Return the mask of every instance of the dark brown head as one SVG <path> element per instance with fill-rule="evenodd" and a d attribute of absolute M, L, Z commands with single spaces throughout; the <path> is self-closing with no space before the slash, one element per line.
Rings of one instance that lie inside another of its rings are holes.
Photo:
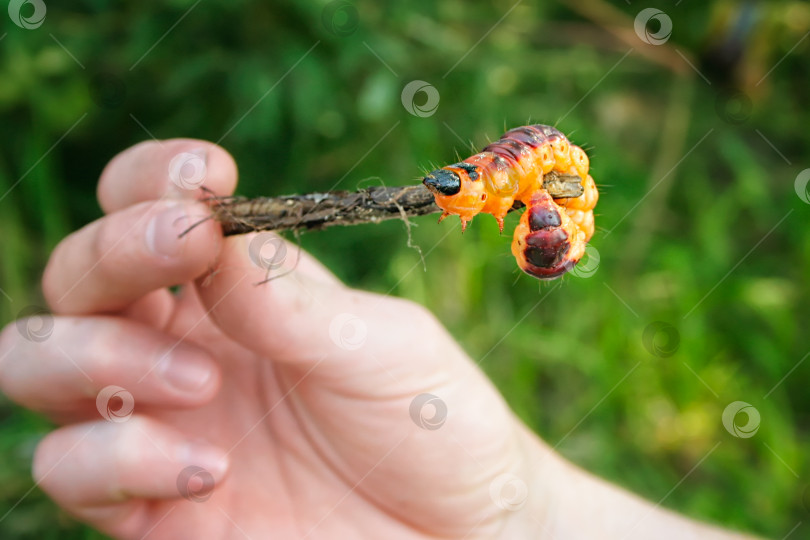
<path fill-rule="evenodd" d="M 432 193 L 447 196 L 456 195 L 461 189 L 461 178 L 454 172 L 447 169 L 439 169 L 431 172 L 423 179 L 423 183 Z"/>

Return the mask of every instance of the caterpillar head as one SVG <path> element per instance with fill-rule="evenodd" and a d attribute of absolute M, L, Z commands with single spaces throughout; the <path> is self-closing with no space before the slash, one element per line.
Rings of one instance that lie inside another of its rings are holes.
<path fill-rule="evenodd" d="M 458 215 L 462 223 L 462 231 L 466 228 L 467 223 L 482 210 L 486 203 L 488 195 L 475 165 L 462 162 L 430 172 L 422 181 L 434 195 L 436 204 L 443 210 L 442 220 L 446 215 Z"/>
<path fill-rule="evenodd" d="M 461 189 L 461 178 L 453 171 L 446 169 L 440 169 L 430 172 L 423 180 L 423 184 L 435 195 L 451 196 L 457 194 Z"/>

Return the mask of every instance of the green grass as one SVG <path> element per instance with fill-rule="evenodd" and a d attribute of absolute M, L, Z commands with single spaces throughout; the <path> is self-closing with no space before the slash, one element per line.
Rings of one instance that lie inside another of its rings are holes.
<path fill-rule="evenodd" d="M 437 225 L 434 217 L 413 219 L 413 239 L 425 253 L 426 272 L 400 221 L 304 234 L 300 242 L 352 286 L 405 297 L 429 306 L 495 382 L 519 416 L 572 461 L 651 500 L 696 517 L 780 539 L 802 520 L 790 539 L 808 535 L 809 362 L 796 365 L 808 351 L 810 250 L 809 207 L 794 192 L 794 179 L 808 164 L 809 40 L 797 44 L 810 28 L 810 8 L 802 2 L 780 1 L 757 7 L 755 25 L 734 41 L 734 22 L 744 8 L 735 2 L 662 4 L 673 23 L 672 39 L 663 47 L 647 46 L 632 34 L 632 19 L 645 5 L 617 3 L 633 42 L 618 42 L 602 24 L 560 5 L 520 4 L 496 27 L 513 3 L 411 2 L 390 5 L 357 1 L 357 30 L 340 38 L 321 23 L 324 3 L 201 3 L 150 50 L 194 2 L 179 0 L 157 8 L 134 2 L 84 1 L 69 8 L 50 3 L 44 25 L 36 30 L 22 30 L 0 15 L 0 134 L 0 222 L 1 323 L 11 321 L 28 304 L 42 304 L 38 281 L 50 250 L 68 232 L 100 216 L 93 189 L 102 166 L 119 150 L 149 137 L 139 123 L 159 138 L 190 136 L 221 141 L 240 163 L 240 194 L 268 195 L 329 189 L 343 176 L 339 188 L 414 183 L 431 166 L 448 163 L 528 120 L 554 124 L 590 152 L 593 174 L 601 189 L 594 245 L 601 259 L 592 277 L 566 276 L 561 282 L 539 283 L 518 273 L 509 251 L 514 215 L 500 237 L 491 217 L 478 217 L 462 237 L 454 219 Z M 7 538 L 101 538 L 59 512 L 30 482 L 30 455 L 49 424 L 3 400 L 0 404 L 0 537 Z M 442 96 L 436 114 L 423 118 L 407 114 L 399 98 L 404 84 L 415 79 L 431 82 Z M 737 399 L 751 404 L 761 413 L 761 426 L 752 438 L 733 438 L 720 421 L 724 408 Z M 723 101 L 727 87 L 740 90 L 751 103 L 740 116 Z M 660 332 L 645 345 L 644 330 L 657 320 L 671 326 L 677 345 Z M 679 58 L 677 48 L 713 83 L 709 85 Z M 672 70 L 650 59 L 667 49 Z M 718 43 L 740 55 L 722 63 Z M 589 0 L 577 5 L 589 11 L 602 3 Z M 98 87 L 100 72 L 115 84 Z M 84 70 L 52 39 L 63 43 Z M 673 354 L 656 356 L 654 345 Z"/>

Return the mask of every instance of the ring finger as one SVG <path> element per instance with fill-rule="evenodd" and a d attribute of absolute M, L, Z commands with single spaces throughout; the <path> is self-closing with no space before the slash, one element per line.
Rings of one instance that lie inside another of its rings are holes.
<path fill-rule="evenodd" d="M 0 390 L 23 406 L 46 413 L 57 419 L 119 417 L 131 414 L 135 406 L 191 407 L 200 405 L 212 399 L 220 385 L 220 373 L 217 365 L 205 350 L 189 342 L 185 342 L 136 322 L 114 317 L 54 317 L 50 334 L 31 335 L 25 331 L 30 320 L 22 319 L 8 326 L 0 335 Z"/>

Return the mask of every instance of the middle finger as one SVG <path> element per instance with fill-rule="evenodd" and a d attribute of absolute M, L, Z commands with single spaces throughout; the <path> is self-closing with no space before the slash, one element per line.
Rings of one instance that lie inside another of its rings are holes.
<path fill-rule="evenodd" d="M 213 398 L 220 384 L 220 372 L 215 362 L 205 350 L 136 322 L 114 317 L 54 317 L 51 335 L 26 332 L 31 320 L 22 319 L 7 326 L 0 336 L 0 390 L 21 405 L 59 417 L 89 417 L 114 414 L 122 407 L 121 414 L 128 414 L 134 405 L 189 407 L 203 404 Z M 119 399 L 118 406 L 112 401 L 115 396 Z M 108 387 L 119 387 L 123 392 Z"/>

